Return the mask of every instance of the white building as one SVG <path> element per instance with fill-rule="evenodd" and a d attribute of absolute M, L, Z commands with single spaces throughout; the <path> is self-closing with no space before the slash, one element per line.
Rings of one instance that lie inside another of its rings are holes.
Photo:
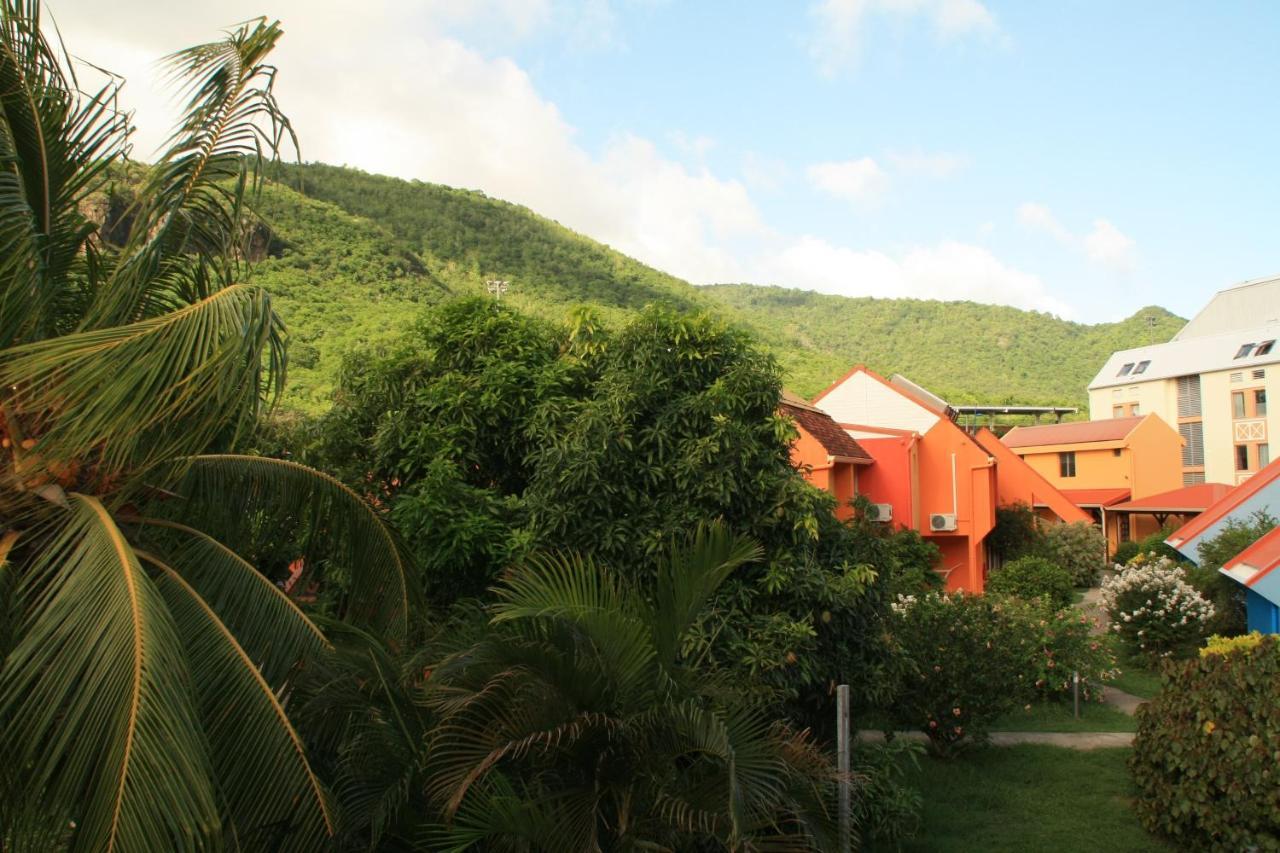
<path fill-rule="evenodd" d="M 1280 435 L 1280 409 L 1266 405 L 1280 393 L 1280 277 L 1251 281 L 1220 291 L 1171 341 L 1113 353 L 1089 386 L 1091 420 L 1155 413 L 1177 428 L 1183 439 L 1182 472 L 1184 485 L 1208 481 L 1236 485 L 1270 461 L 1270 435 Z"/>

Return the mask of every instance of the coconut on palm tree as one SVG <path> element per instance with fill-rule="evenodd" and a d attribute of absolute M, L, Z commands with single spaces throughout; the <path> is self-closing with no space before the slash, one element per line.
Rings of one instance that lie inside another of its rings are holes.
<path fill-rule="evenodd" d="M 130 152 L 131 116 L 118 107 L 119 80 L 86 91 L 71 59 L 43 34 L 37 0 L 0 0 L 0 557 L 0 848 L 20 850 L 318 849 L 334 831 L 333 809 L 289 717 L 289 683 L 300 664 L 328 643 L 311 618 L 251 561 L 264 541 L 289 542 L 308 573 L 340 591 L 333 604 L 338 614 L 393 638 L 404 629 L 408 611 L 406 569 L 391 537 L 363 499 L 328 476 L 288 461 L 236 454 L 237 446 L 284 383 L 286 332 L 266 292 L 250 283 L 247 249 L 254 222 L 250 206 L 266 163 L 293 134 L 273 94 L 275 71 L 266 61 L 282 30 L 265 19 L 242 24 L 220 40 L 173 54 L 167 62 L 186 99 L 179 123 L 110 240 L 85 213 L 90 201 L 123 167 Z"/>

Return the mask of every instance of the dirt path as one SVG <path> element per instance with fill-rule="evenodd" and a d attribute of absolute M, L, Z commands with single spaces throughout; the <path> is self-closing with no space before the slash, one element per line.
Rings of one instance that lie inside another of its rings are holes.
<path fill-rule="evenodd" d="M 1119 748 L 1131 746 L 1134 736 L 1131 732 L 1074 733 L 1054 732 L 992 732 L 990 736 L 990 743 L 995 746 L 1009 746 L 1021 744 L 1038 744 L 1055 746 L 1085 751 L 1103 748 Z M 860 730 L 857 735 L 858 740 L 869 742 L 884 742 L 884 733 L 880 731 Z M 907 740 L 924 742 L 928 739 L 921 731 L 896 732 L 895 737 Z"/>

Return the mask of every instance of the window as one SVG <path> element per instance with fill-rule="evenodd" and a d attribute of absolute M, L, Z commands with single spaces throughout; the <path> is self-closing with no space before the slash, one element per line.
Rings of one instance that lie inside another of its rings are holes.
<path fill-rule="evenodd" d="M 1177 379 L 1177 411 L 1178 417 L 1197 417 L 1201 415 L 1201 384 L 1199 375 L 1182 376 Z"/>
<path fill-rule="evenodd" d="M 1254 353 L 1255 357 L 1269 354 L 1272 350 L 1276 341 L 1274 339 L 1261 342 Z"/>
<path fill-rule="evenodd" d="M 1265 379 L 1265 369 L 1256 369 L 1252 371 L 1252 379 L 1257 380 L 1261 380 Z"/>
<path fill-rule="evenodd" d="M 1123 417 L 1125 413 L 1125 407 L 1122 403 L 1118 405 L 1113 405 L 1112 418 L 1118 418 Z"/>
<path fill-rule="evenodd" d="M 1117 375 L 1118 376 L 1126 376 L 1130 374 L 1134 367 L 1134 363 L 1125 363 L 1121 368 Z"/>
<path fill-rule="evenodd" d="M 1233 418 L 1242 418 L 1246 417 L 1245 398 L 1243 392 L 1232 392 L 1232 406 Z"/>
<path fill-rule="evenodd" d="M 1251 342 L 1242 345 L 1233 358 L 1238 359 L 1248 356 L 1256 344 Z"/>
<path fill-rule="evenodd" d="M 1136 402 L 1129 405 L 1129 416 L 1136 416 L 1140 415 L 1140 404 Z"/>
<path fill-rule="evenodd" d="M 1189 486 L 1206 482 L 1205 481 L 1205 474 L 1202 472 L 1184 472 L 1183 477 L 1183 486 Z"/>
<path fill-rule="evenodd" d="M 1119 519 L 1119 540 L 1122 542 L 1131 541 L 1130 520 L 1128 513 L 1121 513 Z"/>
<path fill-rule="evenodd" d="M 1137 364 L 1133 371 L 1133 375 L 1137 375 L 1145 372 L 1145 371 L 1151 362 L 1148 360 L 1144 360 L 1137 363 Z"/>
<path fill-rule="evenodd" d="M 1204 453 L 1203 426 L 1201 422 L 1180 423 L 1178 429 L 1184 442 L 1182 450 L 1182 463 L 1184 467 L 1196 467 L 1204 465 Z"/>
<path fill-rule="evenodd" d="M 1249 470 L 1249 462 L 1248 445 L 1235 445 L 1236 467 L 1236 471 L 1245 471 Z"/>
<path fill-rule="evenodd" d="M 1071 478 L 1076 476 L 1076 453 L 1073 451 L 1059 453 L 1060 476 L 1064 478 Z"/>
<path fill-rule="evenodd" d="M 1267 414 L 1267 406 L 1266 391 L 1262 389 L 1254 390 L 1254 415 L 1258 418 Z"/>
<path fill-rule="evenodd" d="M 1114 448 L 1113 451 L 1113 456 L 1116 457 L 1120 457 L 1123 451 L 1119 448 Z"/>
<path fill-rule="evenodd" d="M 1234 383 L 1238 383 L 1243 381 L 1243 372 L 1235 372 L 1230 374 L 1230 382 Z"/>
<path fill-rule="evenodd" d="M 1262 443 L 1257 446 L 1258 464 L 1259 468 L 1264 467 L 1269 464 L 1269 444 L 1265 443 Z"/>

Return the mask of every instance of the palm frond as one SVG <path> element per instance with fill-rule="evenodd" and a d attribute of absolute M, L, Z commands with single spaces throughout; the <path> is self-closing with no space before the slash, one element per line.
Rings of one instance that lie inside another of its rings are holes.
<path fill-rule="evenodd" d="M 210 534 L 240 554 L 252 554 L 267 537 L 274 543 L 298 541 L 298 557 L 317 575 L 327 571 L 330 579 L 345 584 L 348 592 L 343 613 L 361 624 L 374 626 L 394 640 L 405 635 L 411 579 L 403 554 L 389 530 L 367 502 L 332 476 L 291 461 L 265 457 L 225 454 L 196 456 L 182 462 L 185 475 L 172 487 L 181 499 L 155 502 L 153 514 L 174 518 Z"/>
<path fill-rule="evenodd" d="M 548 796 L 518 791 L 504 774 L 496 773 L 471 792 L 449 826 L 437 825 L 429 827 L 420 840 L 422 848 L 449 853 L 461 853 L 471 850 L 550 853 L 554 851 L 587 851 L 598 849 L 595 811 L 598 800 L 592 791 L 585 791 Z"/>
<path fill-rule="evenodd" d="M 186 850 L 199 848 L 220 828 L 207 746 L 197 721 L 190 677 L 176 626 L 159 592 L 142 569 L 132 548 L 97 498 L 72 493 L 60 527 L 49 533 L 45 545 L 19 587 L 25 610 L 19 641 L 0 672 L 0 754 L 16 759 L 25 770 L 21 784 L 70 810 L 77 821 L 75 850 L 145 851 L 159 849 Z"/>
<path fill-rule="evenodd" d="M 653 688 L 657 682 L 652 666 L 656 654 L 650 629 L 639 601 L 612 573 L 596 565 L 592 559 L 578 554 L 560 555 L 535 555 L 523 565 L 510 571 L 495 591 L 498 600 L 493 607 L 494 623 L 522 620 L 562 621 L 582 632 L 601 661 L 609 679 L 620 693 L 631 694 Z"/>
<path fill-rule="evenodd" d="M 694 534 L 684 543 L 675 544 L 659 561 L 655 595 L 654 642 L 661 660 L 666 667 L 674 663 L 684 636 L 720 586 L 736 568 L 760 558 L 763 549 L 753 540 L 733 534 L 724 523 L 701 524 Z"/>
<path fill-rule="evenodd" d="M 80 211 L 80 202 L 101 185 L 109 167 L 127 152 L 130 117 L 116 108 L 117 81 L 111 81 L 94 93 L 80 93 L 66 59 L 52 48 L 41 32 L 38 3 L 6 1 L 0 8 L 0 348 L 49 336 L 58 324 L 56 309 L 69 285 L 68 273 L 95 227 Z"/>
<path fill-rule="evenodd" d="M 144 550 L 138 555 L 161 571 L 156 584 L 173 614 L 196 682 L 202 722 L 209 741 L 220 792 L 227 805 L 232 829 L 241 849 L 314 851 L 335 831 L 324 788 L 308 762 L 304 745 L 273 691 L 252 660 L 211 607 L 178 571 Z"/>
<path fill-rule="evenodd" d="M 283 379 L 283 330 L 264 290 L 240 284 L 221 291 L 200 302 L 167 315 L 124 326 L 65 335 L 0 352 L 0 386 L 10 388 L 9 407 L 27 423 L 27 433 L 38 439 L 31 457 L 44 466 L 94 465 L 98 488 L 108 486 L 122 473 L 149 469 L 160 462 L 204 450 L 215 436 L 246 428 L 257 413 L 264 359 L 277 391 Z"/>
<path fill-rule="evenodd" d="M 143 542 L 150 551 L 159 551 L 167 567 L 175 569 L 232 633 L 262 672 L 268 682 L 278 687 L 301 661 L 331 648 L 320 628 L 300 610 L 295 602 L 247 561 L 206 533 L 176 522 L 158 518 L 126 516 L 121 521 L 140 530 L 134 540 Z M 161 531 L 177 534 L 165 537 L 155 536 Z"/>
<path fill-rule="evenodd" d="M 241 25 L 221 40 L 180 51 L 167 58 L 171 77 L 187 100 L 181 118 L 141 195 L 144 200 L 122 262 L 85 321 L 91 327 L 113 326 L 208 297 L 215 290 L 242 279 L 251 216 L 246 202 L 259 189 L 261 171 L 267 157 L 276 158 L 286 135 L 298 147 L 289 121 L 279 107 L 274 96 L 275 68 L 264 62 L 284 32 L 277 23 L 261 18 Z M 189 267 L 174 262 L 183 256 L 195 259 Z"/>

